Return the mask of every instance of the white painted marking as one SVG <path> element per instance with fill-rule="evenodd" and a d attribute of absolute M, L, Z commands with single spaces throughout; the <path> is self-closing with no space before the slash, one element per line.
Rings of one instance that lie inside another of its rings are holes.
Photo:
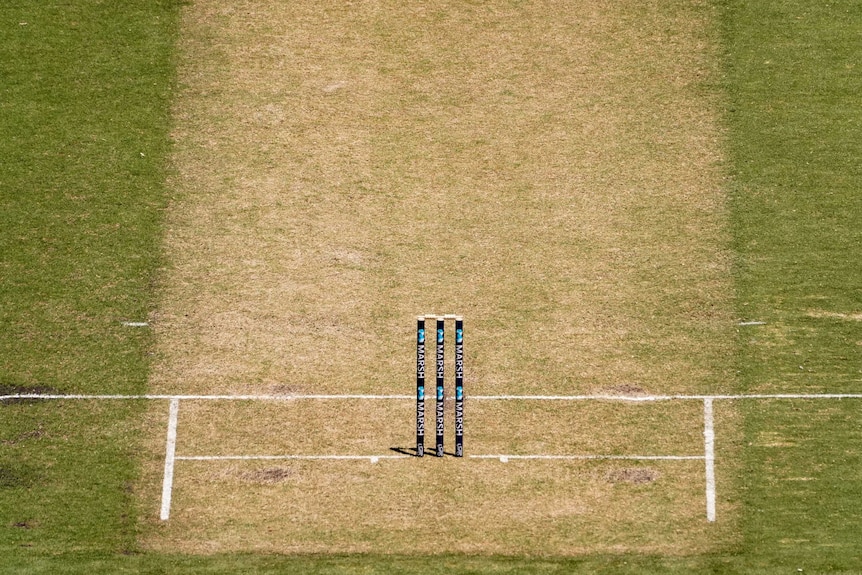
<path fill-rule="evenodd" d="M 546 395 L 471 395 L 470 400 L 515 400 L 538 401 L 572 401 L 595 400 L 621 401 L 634 402 L 647 402 L 665 400 L 670 399 L 670 396 L 629 396 L 607 395 L 574 395 L 568 396 Z"/>
<path fill-rule="evenodd" d="M 150 323 L 146 322 L 122 321 L 124 322 L 121 322 L 123 326 L 130 327 L 148 327 Z"/>
<path fill-rule="evenodd" d="M 198 461 L 241 460 L 367 460 L 372 463 L 376 463 L 381 459 L 406 459 L 414 457 L 409 455 L 379 455 L 375 456 L 371 455 L 210 455 L 198 455 L 194 456 L 176 456 L 175 460 Z"/>
<path fill-rule="evenodd" d="M 290 395 L 184 395 L 162 394 L 128 395 L 88 394 L 9 394 L 0 396 L 0 400 L 32 399 L 37 400 L 211 400 L 266 401 L 319 400 L 408 400 L 415 401 L 415 395 L 326 394 Z M 649 402 L 679 400 L 734 400 L 757 399 L 862 399 L 862 393 L 850 393 L 846 394 L 758 394 L 634 396 L 590 395 L 557 396 L 553 395 L 470 395 L 469 399 L 490 401 L 499 400 L 549 401 L 585 401 L 589 400 L 635 402 Z"/>
<path fill-rule="evenodd" d="M 396 399 L 415 399 L 415 395 L 381 395 L 359 394 L 337 395 L 339 394 L 311 394 L 309 395 L 279 396 L 274 398 L 286 400 L 297 399 L 330 400 L 355 399 L 377 400 Z"/>
<path fill-rule="evenodd" d="M 761 399 L 858 399 L 862 399 L 862 394 L 858 393 L 850 394 L 752 394 L 730 395 L 696 396 L 689 396 L 691 397 L 682 396 L 679 398 L 692 399 L 728 400 Z"/>
<path fill-rule="evenodd" d="M 715 395 L 669 395 L 635 396 L 595 395 L 577 395 L 567 396 L 545 395 L 499 395 L 491 396 L 471 395 L 470 400 L 513 400 L 536 401 L 583 401 L 592 400 L 630 402 L 651 402 L 681 400 L 693 400 L 702 401 L 707 399 L 714 400 L 774 399 L 862 399 L 862 393 L 851 393 L 849 394 L 737 394 Z"/>
<path fill-rule="evenodd" d="M 163 484 L 160 518 L 163 521 L 168 521 L 170 514 L 175 456 L 177 433 L 177 427 L 179 399 L 171 399 L 170 404 L 165 462 Z"/>
<path fill-rule="evenodd" d="M 395 460 L 400 459 L 413 459 L 411 455 L 337 455 L 318 454 L 314 455 L 176 455 L 174 460 L 195 461 L 243 460 L 367 460 L 374 464 L 383 459 Z M 518 460 L 679 460 L 703 460 L 705 456 L 697 455 L 686 455 L 682 456 L 672 455 L 581 455 L 517 454 L 475 454 L 467 456 L 474 459 L 498 459 L 502 462 L 507 462 L 511 459 Z"/>
<path fill-rule="evenodd" d="M 757 326 L 764 325 L 767 323 L 763 321 L 746 321 L 744 322 L 739 322 L 738 325 L 741 326 Z"/>
<path fill-rule="evenodd" d="M 716 493 L 715 472 L 714 468 L 715 464 L 715 457 L 714 446 L 715 438 L 713 416 L 713 403 L 712 399 L 704 399 L 704 453 L 706 477 L 706 491 L 707 521 L 712 522 L 716 521 Z"/>
<path fill-rule="evenodd" d="M 507 462 L 512 459 L 519 460 L 702 460 L 705 458 L 699 455 L 689 456 L 678 456 L 670 455 L 666 456 L 648 455 L 558 455 L 524 454 L 519 455 L 511 454 L 489 454 L 487 455 L 469 455 L 470 458 L 481 459 L 498 459 L 502 462 Z"/>
<path fill-rule="evenodd" d="M 325 460 L 347 461 L 354 460 L 352 461 L 367 459 L 372 463 L 376 463 L 382 459 L 409 459 L 413 455 L 177 455 L 175 459 L 183 461 L 241 461 L 246 460 L 250 461 L 258 459 L 264 460 L 285 459 L 295 459 L 308 461 Z"/>
<path fill-rule="evenodd" d="M 351 399 L 364 400 L 415 400 L 415 395 L 380 395 L 358 394 L 333 394 L 327 395 L 319 394 L 297 395 L 179 395 L 157 394 L 129 395 L 109 394 L 11 394 L 0 396 L 0 400 L 13 399 L 62 400 L 170 400 L 174 399 L 185 400 L 228 400 L 251 401 L 279 401 L 302 400 L 347 400 Z"/>

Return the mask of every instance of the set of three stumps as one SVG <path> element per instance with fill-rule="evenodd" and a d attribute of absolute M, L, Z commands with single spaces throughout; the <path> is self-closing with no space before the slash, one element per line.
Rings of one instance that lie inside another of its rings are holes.
<path fill-rule="evenodd" d="M 426 362 L 426 319 L 436 321 L 435 352 L 436 391 L 435 414 L 435 429 L 436 433 L 435 452 L 436 457 L 444 457 L 444 449 L 445 357 L 445 326 L 447 320 L 454 320 L 455 328 L 455 342 L 454 346 L 455 362 L 455 457 L 463 457 L 463 425 L 464 401 L 463 382 L 464 378 L 463 317 L 456 315 L 425 315 L 417 317 L 416 380 L 416 455 L 422 457 L 425 452 L 425 384 Z"/>

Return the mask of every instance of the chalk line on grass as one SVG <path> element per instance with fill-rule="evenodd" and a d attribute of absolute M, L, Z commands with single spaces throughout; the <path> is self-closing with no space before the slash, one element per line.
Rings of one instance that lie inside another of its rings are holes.
<path fill-rule="evenodd" d="M 174 469 L 177 433 L 177 426 L 179 406 L 179 399 L 171 399 L 170 403 L 167 435 L 165 460 L 160 518 L 163 521 L 168 521 L 170 514 Z"/>
<path fill-rule="evenodd" d="M 713 399 L 704 399 L 704 455 L 705 465 L 706 489 L 707 521 L 712 522 L 716 521 L 716 493 L 715 470 L 715 458 L 714 445 L 715 439 L 713 415 Z"/>
<path fill-rule="evenodd" d="M 376 463 L 380 460 L 389 459 L 407 459 L 415 456 L 407 455 L 347 455 L 314 454 L 310 455 L 204 455 L 176 456 L 175 460 L 196 461 L 242 460 L 308 460 L 312 461 L 319 460 L 367 460 L 372 463 Z"/>
<path fill-rule="evenodd" d="M 198 395 L 164 394 L 125 395 L 113 394 L 8 394 L 0 396 L 0 401 L 7 400 L 192 400 L 277 401 L 318 400 L 415 400 L 415 395 L 397 394 L 384 395 L 364 394 L 323 394 L 269 395 L 265 394 L 253 395 Z M 627 402 L 653 402 L 679 400 L 683 401 L 769 399 L 862 399 L 862 393 L 847 393 L 843 394 L 727 394 L 705 395 L 647 395 L 639 396 L 605 395 L 470 395 L 469 400 L 488 401 L 502 400 L 545 401 L 587 401 L 591 400 Z"/>
<path fill-rule="evenodd" d="M 582 454 L 558 455 L 530 454 L 487 454 L 485 455 L 469 455 L 468 458 L 481 459 L 497 459 L 504 463 L 510 460 L 654 460 L 668 460 L 672 461 L 693 460 L 701 460 L 705 458 L 700 455 L 684 455 L 680 456 L 672 455 L 606 455 L 598 454 L 594 455 Z"/>
<path fill-rule="evenodd" d="M 668 460 L 673 461 L 696 460 L 704 460 L 704 455 L 643 455 L 565 454 L 561 455 L 545 454 L 474 454 L 466 456 L 471 459 L 514 460 Z M 232 460 L 367 460 L 374 462 L 382 460 L 411 459 L 417 457 L 413 455 L 347 455 L 325 454 L 310 454 L 304 455 L 287 454 L 283 455 L 178 455 L 173 458 L 178 461 L 209 461 Z"/>

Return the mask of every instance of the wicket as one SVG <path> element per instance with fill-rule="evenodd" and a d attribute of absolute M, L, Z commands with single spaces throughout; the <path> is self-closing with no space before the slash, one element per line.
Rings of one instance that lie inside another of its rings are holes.
<path fill-rule="evenodd" d="M 455 320 L 455 457 L 463 457 L 463 420 L 464 404 L 463 381 L 464 377 L 463 366 L 464 361 L 463 348 L 463 317 L 454 315 L 437 316 L 433 315 L 417 316 L 416 381 L 416 454 L 420 457 L 424 456 L 425 422 L 425 394 L 426 342 L 425 319 L 436 319 L 435 358 L 436 375 L 435 412 L 435 456 L 444 457 L 444 413 L 445 391 L 445 320 L 450 319 Z"/>

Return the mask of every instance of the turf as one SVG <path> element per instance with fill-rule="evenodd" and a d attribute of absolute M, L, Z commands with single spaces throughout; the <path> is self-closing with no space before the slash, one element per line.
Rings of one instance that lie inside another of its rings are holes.
<path fill-rule="evenodd" d="M 133 393 L 146 389 L 149 330 L 123 326 L 123 321 L 146 321 L 153 308 L 152 276 L 160 260 L 160 238 L 165 192 L 176 4 L 159 1 L 125 2 L 120 6 L 85 0 L 65 3 L 9 1 L 0 8 L 0 269 L 0 392 Z M 140 404 L 57 404 L 41 403 L 0 404 L 0 563 L 10 554 L 26 564 L 32 558 L 77 550 L 126 553 L 136 547 L 136 511 L 132 487 L 137 475 L 135 428 L 142 412 Z"/>
<path fill-rule="evenodd" d="M 169 212 L 165 245 L 171 265 L 163 278 L 152 389 L 183 393 L 403 393 L 411 378 L 410 344 L 416 313 L 462 313 L 467 320 L 470 393 L 590 393 L 627 385 L 652 393 L 729 388 L 733 339 L 731 293 L 715 99 L 705 87 L 717 80 L 717 28 L 709 5 L 682 2 L 503 4 L 481 8 L 463 3 L 360 5 L 267 2 L 197 3 L 184 12 L 175 127 L 178 201 Z"/>
<path fill-rule="evenodd" d="M 2 199 L 2 321 L 0 356 L 4 389 L 137 392 L 146 382 L 146 334 L 116 329 L 115 321 L 145 317 L 154 298 L 147 283 L 158 243 L 158 208 L 164 200 L 165 125 L 175 7 L 161 3 L 125 3 L 122 11 L 84 0 L 68 5 L 7 1 L 0 10 L 3 82 L 0 192 Z M 368 555 L 287 557 L 259 554 L 201 556 L 137 553 L 128 518 L 137 512 L 123 486 L 136 475 L 127 429 L 140 408 L 106 405 L 82 414 L 80 405 L 39 403 L 2 406 L 0 559 L 5 573 L 211 572 L 288 573 L 563 573 L 728 573 L 859 572 L 858 455 L 858 406 L 852 402 L 815 406 L 802 402 L 770 402 L 739 407 L 745 418 L 745 471 L 737 480 L 743 492 L 743 541 L 732 551 L 681 558 L 644 555 L 593 555 L 574 559 L 452 556 L 436 559 Z M 859 1 L 818 4 L 800 0 L 765 0 L 755 3 L 719 1 L 725 50 L 725 80 L 718 86 L 726 96 L 727 140 L 739 319 L 767 321 L 765 329 L 739 329 L 739 390 L 858 391 L 860 326 L 859 230 L 859 128 Z M 111 228 L 123 212 L 130 222 L 151 221 L 153 226 L 131 226 L 125 235 Z M 113 181 L 106 189 L 138 189 L 117 201 L 92 192 Z M 125 134 L 111 118 L 123 118 L 136 137 Z M 149 166 L 138 180 L 133 167 Z M 135 106 L 134 94 L 149 94 Z M 144 152 L 147 164 L 132 163 Z M 142 150 L 141 138 L 155 144 Z"/>
<path fill-rule="evenodd" d="M 150 529 L 146 548 L 168 550 L 180 547 L 206 553 L 236 547 L 273 552 L 369 552 L 396 548 L 408 540 L 415 553 L 438 554 L 441 549 L 474 554 L 555 555 L 628 549 L 677 555 L 681 549 L 714 549 L 733 536 L 733 507 L 721 505 L 723 522 L 719 528 L 704 522 L 703 460 L 663 461 L 591 461 L 470 459 L 475 454 L 570 453 L 698 455 L 703 453 L 701 402 L 632 405 L 584 402 L 566 405 L 533 404 L 527 411 L 515 402 L 472 402 L 468 459 L 387 459 L 412 452 L 399 429 L 410 429 L 410 402 L 353 401 L 223 402 L 188 400 L 181 402 L 177 453 L 181 456 L 213 456 L 295 454 L 308 457 L 322 453 L 364 455 L 363 460 L 176 461 L 175 486 L 170 522 Z M 570 441 L 556 446 L 531 430 L 536 424 L 568 430 Z M 351 425 L 333 425 L 332 413 Z M 502 430 L 499 421 L 513 422 L 509 430 Z M 673 450 L 666 445 L 667 436 L 675 437 Z M 368 461 L 373 454 L 381 457 L 377 464 Z M 157 502 L 158 492 L 146 495 Z M 155 523 L 155 509 L 147 522 Z M 388 433 L 380 422 L 390 422 Z M 210 422 L 205 428 L 192 422 Z"/>
<path fill-rule="evenodd" d="M 860 120 L 862 79 L 858 73 L 859 37 L 862 27 L 862 2 L 827 4 L 785 1 L 724 2 L 724 16 L 731 189 L 739 314 L 742 319 L 767 322 L 763 326 L 740 327 L 740 386 L 749 391 L 818 393 L 859 392 L 862 388 L 862 323 L 853 317 L 862 309 L 862 275 L 860 271 L 862 204 L 860 196 Z M 862 515 L 851 503 L 862 490 L 859 468 L 859 404 L 855 402 L 823 405 L 805 402 L 771 403 L 746 406 L 745 549 L 754 563 L 834 572 L 861 570 L 859 534 Z"/>
<path fill-rule="evenodd" d="M 184 10 L 175 126 L 178 200 L 168 211 L 167 268 L 157 322 L 153 390 L 177 393 L 411 393 L 414 323 L 417 312 L 460 312 L 465 315 L 468 394 L 662 393 L 730 390 L 732 383 L 733 316 L 716 102 L 707 85 L 718 75 L 717 30 L 711 6 L 687 2 L 501 4 L 479 7 L 458 2 L 358 4 L 258 2 L 198 3 Z M 388 552 L 397 538 L 415 541 L 416 552 L 572 554 L 588 550 L 689 552 L 723 547 L 733 529 L 735 506 L 723 507 L 723 526 L 702 530 L 703 482 L 676 490 L 680 478 L 696 476 L 703 466 L 690 465 L 644 487 L 613 483 L 586 465 L 561 461 L 510 465 L 508 484 L 495 464 L 435 469 L 427 459 L 376 467 L 284 464 L 294 475 L 271 489 L 209 477 L 203 462 L 178 475 L 176 513 L 168 526 L 146 524 L 157 549 L 206 553 L 221 550 Z M 410 404 L 380 412 L 371 406 L 332 403 L 278 416 L 277 408 L 183 408 L 180 448 L 221 425 L 231 437 L 215 433 L 233 452 L 344 454 L 356 446 L 379 453 L 411 440 Z M 581 442 L 579 436 L 614 437 L 607 450 L 636 453 L 653 420 L 672 422 L 698 436 L 703 411 L 675 405 L 642 420 L 610 415 L 597 403 L 582 410 L 511 402 L 495 418 L 476 403 L 470 409 L 472 452 L 547 454 L 601 452 L 601 444 Z M 663 484 L 687 513 L 660 513 L 661 526 L 643 519 L 652 513 L 626 498 L 664 497 Z M 441 513 L 426 519 L 405 512 L 420 473 Z M 654 424 L 649 454 L 676 453 L 682 439 Z M 553 504 L 563 487 L 548 477 L 584 476 L 582 487 L 566 481 L 569 505 Z M 154 427 L 153 453 L 163 452 L 163 428 Z M 724 450 L 726 468 L 738 460 L 729 441 Z M 308 500 L 294 506 L 297 485 Z M 158 466 L 147 475 L 158 484 Z"/>

